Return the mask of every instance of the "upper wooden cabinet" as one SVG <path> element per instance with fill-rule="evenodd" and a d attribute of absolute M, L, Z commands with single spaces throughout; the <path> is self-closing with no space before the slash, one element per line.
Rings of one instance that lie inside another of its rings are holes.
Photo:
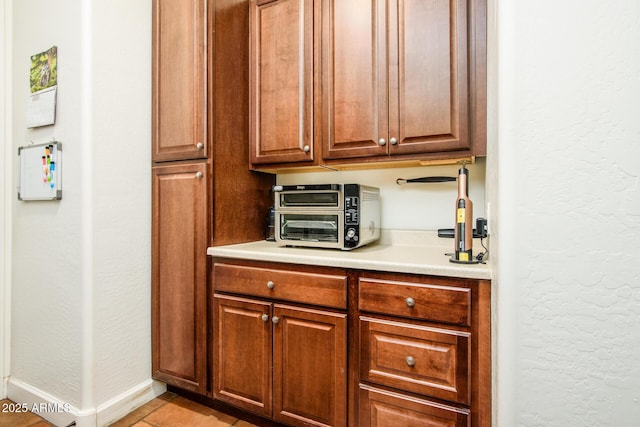
<path fill-rule="evenodd" d="M 262 5 L 252 2 L 252 90 L 251 144 L 253 165 L 298 162 L 302 165 L 324 165 L 338 167 L 343 164 L 394 160 L 459 158 L 486 154 L 486 0 L 277 0 Z M 310 108 L 313 112 L 313 133 L 308 128 Z M 313 66 L 313 82 L 308 81 L 310 62 Z M 309 48 L 309 39 L 314 41 L 315 51 Z"/>
<path fill-rule="evenodd" d="M 250 56 L 251 60 L 250 73 L 250 159 L 252 164 L 306 161 L 313 160 L 313 121 L 312 117 L 313 89 L 313 0 L 290 0 L 268 1 L 250 0 Z"/>
<path fill-rule="evenodd" d="M 153 63 L 152 158 L 154 162 L 188 159 L 207 158 L 208 145 L 206 128 L 207 56 L 207 0 L 153 0 Z"/>
<path fill-rule="evenodd" d="M 330 1 L 323 1 L 322 38 L 322 106 L 320 131 L 324 157 L 329 159 L 402 154 L 419 154 L 473 149 L 470 131 L 472 109 L 469 88 L 470 65 L 468 28 L 471 23 L 467 0 L 427 0 L 423 1 L 383 0 L 368 0 Z"/>

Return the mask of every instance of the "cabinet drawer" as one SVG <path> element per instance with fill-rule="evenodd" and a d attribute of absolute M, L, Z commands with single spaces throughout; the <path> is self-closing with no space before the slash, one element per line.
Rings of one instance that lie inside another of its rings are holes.
<path fill-rule="evenodd" d="M 449 427 L 468 427 L 472 424 L 468 409 L 457 408 L 404 395 L 376 389 L 361 385 L 360 390 L 361 403 L 360 408 L 360 426 L 367 427 L 385 427 L 389 426 L 400 427 L 430 426 Z"/>
<path fill-rule="evenodd" d="M 424 283 L 419 283 L 392 281 L 373 278 L 361 277 L 359 281 L 359 310 L 378 313 L 466 326 L 470 326 L 471 316 L 471 292 L 470 288 L 443 286 Z"/>
<path fill-rule="evenodd" d="M 215 290 L 274 299 L 345 309 L 347 304 L 347 277 L 343 275 L 334 275 L 291 271 L 220 263 L 215 263 L 213 280 Z"/>
<path fill-rule="evenodd" d="M 470 403 L 469 374 L 471 342 L 470 333 L 395 322 L 365 317 L 360 317 L 361 347 L 361 379 L 367 381 L 425 395 L 466 404 Z"/>

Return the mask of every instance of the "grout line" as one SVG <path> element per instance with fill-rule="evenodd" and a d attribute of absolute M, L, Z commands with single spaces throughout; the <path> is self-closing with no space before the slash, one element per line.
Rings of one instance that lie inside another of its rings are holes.
<path fill-rule="evenodd" d="M 145 419 L 150 416 L 157 411 L 173 401 L 178 395 L 174 393 L 171 394 L 173 394 L 170 398 L 166 400 L 161 398 L 164 394 L 154 399 L 155 400 L 161 400 L 165 403 L 163 403 L 159 406 L 150 412 L 146 414 L 140 419 L 135 423 L 141 422 L 141 421 L 151 426 L 158 427 L 153 423 Z M 151 403 L 150 401 L 147 405 Z"/>

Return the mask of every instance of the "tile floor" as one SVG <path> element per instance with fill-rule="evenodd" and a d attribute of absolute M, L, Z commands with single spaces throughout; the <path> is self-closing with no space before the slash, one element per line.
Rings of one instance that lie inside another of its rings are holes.
<path fill-rule="evenodd" d="M 198 427 L 202 426 L 213 427 L 258 427 L 250 423 L 199 404 L 170 392 L 169 391 L 139 408 L 112 424 L 111 427 Z M 54 426 L 33 413 L 0 413 L 0 427 L 49 427 Z M 8 403 L 11 402 L 3 399 L 0 403 Z"/>

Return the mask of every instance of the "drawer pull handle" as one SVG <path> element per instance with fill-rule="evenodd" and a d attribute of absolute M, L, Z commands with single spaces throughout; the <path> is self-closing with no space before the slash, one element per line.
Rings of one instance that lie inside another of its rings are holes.
<path fill-rule="evenodd" d="M 274 324 L 278 324 L 280 320 L 277 316 L 273 316 L 272 319 L 272 323 Z"/>
<path fill-rule="evenodd" d="M 267 322 L 269 320 L 269 316 L 266 314 L 262 314 L 261 319 L 263 322 Z"/>
<path fill-rule="evenodd" d="M 406 356 L 406 362 L 409 367 L 414 367 L 416 362 L 414 358 L 412 356 L 408 356 L 407 358 Z"/>
<path fill-rule="evenodd" d="M 415 305 L 415 300 L 413 298 L 409 297 L 405 300 L 407 306 L 411 308 L 413 308 Z"/>
<path fill-rule="evenodd" d="M 272 289 L 274 289 L 275 285 L 273 281 L 268 281 L 267 284 L 267 288 Z"/>

